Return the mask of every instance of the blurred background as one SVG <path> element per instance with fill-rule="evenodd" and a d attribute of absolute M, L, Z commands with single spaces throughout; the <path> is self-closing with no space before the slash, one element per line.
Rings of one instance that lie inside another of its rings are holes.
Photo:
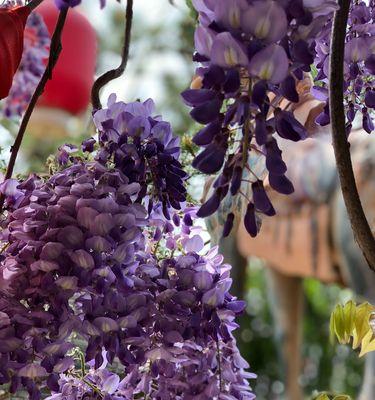
<path fill-rule="evenodd" d="M 195 68 L 191 60 L 195 21 L 184 0 L 136 0 L 133 36 L 128 67 L 125 76 L 111 83 L 103 92 L 103 102 L 114 91 L 120 99 L 127 101 L 154 99 L 156 103 L 158 113 L 171 122 L 176 134 L 188 137 L 196 130 L 188 114 L 189 110 L 182 103 L 179 93 L 189 86 Z M 303 323 L 304 339 L 302 351 L 304 363 L 300 383 L 308 396 L 315 390 L 333 390 L 355 396 L 361 381 L 363 364 L 357 355 L 345 346 L 331 345 L 329 339 L 329 318 L 334 304 L 348 300 L 352 296 L 351 292 L 334 285 L 326 286 L 313 279 L 308 279 L 304 281 L 305 304 L 305 314 Z M 258 376 L 254 388 L 259 400 L 269 400 L 281 398 L 285 388 L 281 381 L 283 367 L 279 359 L 279 352 L 273 337 L 275 329 L 269 305 L 266 280 L 262 263 L 253 259 L 249 264 L 246 276 L 246 288 L 247 312 L 240 321 L 241 327 L 238 336 L 242 353 Z M 17 172 L 46 171 L 46 160 L 49 154 L 55 152 L 57 147 L 67 142 L 79 144 L 82 139 L 93 134 L 89 124 L 90 112 L 64 118 L 56 117 L 55 123 L 63 125 L 62 133 L 56 134 L 53 123 L 43 127 L 42 136 L 27 135 L 22 150 Z M 100 54 L 97 67 L 98 74 L 118 65 L 120 61 L 119 53 L 123 34 L 124 6 L 109 0 L 105 11 L 99 11 L 99 1 L 85 1 L 80 11 L 90 20 L 98 35 Z M 6 160 L 18 123 L 4 120 L 0 121 L 0 145 L 3 149 L 0 157 Z M 199 202 L 201 193 L 196 189 L 191 196 Z M 195 189 L 204 185 L 193 185 Z"/>

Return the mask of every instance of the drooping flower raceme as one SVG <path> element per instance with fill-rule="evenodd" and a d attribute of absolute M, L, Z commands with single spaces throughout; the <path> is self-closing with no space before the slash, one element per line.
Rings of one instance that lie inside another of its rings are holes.
<path fill-rule="evenodd" d="M 105 163 L 111 160 L 118 169 L 128 177 L 129 181 L 140 185 L 140 200 L 147 194 L 151 197 L 149 212 L 152 208 L 153 201 L 161 202 L 166 218 L 169 218 L 169 208 L 180 209 L 180 203 L 186 201 L 186 190 L 184 186 L 184 181 L 187 176 L 178 160 L 180 153 L 179 139 L 173 135 L 170 124 L 164 121 L 158 116 L 154 116 L 154 104 L 151 99 L 143 103 L 138 102 L 129 104 L 117 102 L 114 95 L 109 98 L 108 109 L 95 112 L 94 121 L 99 131 L 100 150 L 97 157 L 99 162 Z"/>
<path fill-rule="evenodd" d="M 61 10 L 65 9 L 69 7 L 75 7 L 81 4 L 82 0 L 55 0 L 55 3 L 57 7 Z M 106 0 L 99 0 L 100 2 L 100 7 L 103 8 L 106 4 Z M 119 1 L 121 0 L 116 0 Z"/>
<path fill-rule="evenodd" d="M 193 165 L 200 171 L 206 174 L 220 173 L 214 185 L 215 191 L 198 213 L 203 218 L 216 211 L 225 197 L 240 195 L 244 197 L 246 202 L 245 225 L 250 235 L 255 236 L 259 229 L 257 214 L 273 215 L 275 211 L 265 191 L 263 181 L 267 176 L 271 188 L 286 195 L 293 191 L 293 184 L 284 176 L 287 169 L 277 142 L 277 136 L 293 141 L 303 140 L 307 135 L 304 127 L 294 117 L 292 111 L 280 107 L 281 99 L 287 99 L 291 104 L 300 101 L 296 85 L 310 69 L 310 65 L 314 62 L 316 41 L 319 32 L 328 22 L 337 6 L 335 1 L 320 1 L 226 0 L 192 0 L 199 15 L 199 24 L 195 33 L 196 61 L 200 63 L 191 88 L 181 95 L 187 104 L 192 107 L 191 115 L 193 119 L 206 126 L 196 134 L 193 140 L 202 150 L 195 159 Z M 251 183 L 251 193 L 243 193 L 240 186 L 244 180 Z M 224 233 L 229 234 L 233 215 L 230 211 Z"/>
<path fill-rule="evenodd" d="M 375 106 L 374 74 L 375 72 L 375 33 L 373 28 L 375 15 L 375 2 L 372 0 L 367 2 L 361 1 L 351 2 L 349 17 L 349 22 L 346 41 L 344 71 L 345 77 L 344 97 L 347 114 L 347 133 L 350 133 L 354 119 L 359 111 L 361 114 L 362 125 L 363 129 L 369 133 L 373 132 L 374 128 L 373 118 L 371 115 Z M 320 116 L 318 120 L 321 125 L 327 125 L 330 121 L 328 103 L 328 85 L 330 46 L 331 37 L 332 21 L 331 18 L 321 30 L 316 46 L 317 57 L 315 61 L 318 71 L 316 78 L 317 84 L 315 91 L 316 95 L 327 103 L 324 113 Z"/>
<path fill-rule="evenodd" d="M 193 227 L 195 209 L 183 207 L 172 188 L 184 181 L 171 179 L 162 167 L 163 160 L 170 171 L 181 171 L 178 161 L 178 145 L 166 123 L 160 118 L 152 118 L 152 102 L 124 104 L 112 97 L 108 109 L 96 113 L 94 118 L 99 131 L 99 142 L 89 139 L 83 143 L 84 156 L 70 147 L 61 150 L 68 155 L 61 158 L 64 168 L 45 181 L 33 175 L 23 182 L 8 181 L 1 185 L 9 212 L 2 235 L 5 245 L 0 265 L 0 384 L 7 384 L 12 394 L 23 388 L 28 391 L 31 399 L 39 399 L 43 388 L 52 391 L 51 399 L 80 399 L 85 398 L 132 399 L 143 396 L 154 399 L 254 399 L 246 379 L 254 375 L 245 372 L 247 365 L 238 353 L 232 332 L 237 326 L 233 320 L 245 305 L 229 294 L 230 284 L 229 269 L 215 250 L 204 250 L 199 230 Z M 105 365 L 119 364 L 118 375 L 108 372 Z M 80 340 L 86 344 L 78 350 Z"/>
<path fill-rule="evenodd" d="M 254 398 L 246 379 L 255 377 L 243 369 L 249 367 L 239 354 L 231 332 L 235 328 L 234 317 L 244 306 L 243 302 L 237 301 L 227 293 L 231 282 L 228 276 L 229 267 L 222 264 L 222 256 L 217 254 L 217 249 L 202 252 L 203 244 L 197 228 L 191 225 L 196 211 L 188 208 L 180 215 L 174 214 L 173 222 L 167 221 L 159 207 L 155 207 L 150 217 L 146 243 L 149 251 L 144 254 L 139 269 L 141 279 L 146 282 L 147 294 L 152 297 L 153 313 L 141 321 L 144 328 L 149 325 L 148 336 L 143 338 L 144 345 L 147 349 L 145 359 L 127 370 L 128 374 L 123 380 L 123 374 L 115 375 L 100 368 L 96 370 L 91 369 L 85 375 L 85 379 L 73 378 L 67 374 L 61 375 L 59 381 L 60 389 L 50 399 L 70 399 L 66 393 L 77 391 L 82 396 L 94 396 L 98 392 L 110 399 L 133 399 L 142 394 L 154 399 L 250 399 Z M 141 342 L 134 337 L 129 339 L 129 343 Z M 87 379 L 94 387 L 87 385 Z M 130 315 L 127 320 L 129 325 Z"/>

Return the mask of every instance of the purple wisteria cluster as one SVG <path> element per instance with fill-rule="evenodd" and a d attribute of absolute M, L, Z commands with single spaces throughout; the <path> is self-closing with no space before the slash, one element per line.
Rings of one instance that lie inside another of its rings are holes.
<path fill-rule="evenodd" d="M 250 235 L 255 236 L 259 230 L 259 221 L 257 214 L 274 215 L 275 211 L 265 191 L 263 180 L 267 179 L 272 189 L 284 194 L 290 194 L 295 189 L 285 175 L 287 169 L 277 142 L 277 136 L 293 141 L 303 140 L 307 135 L 305 128 L 294 117 L 288 107 L 281 109 L 280 102 L 286 98 L 291 104 L 300 101 L 296 85 L 310 70 L 316 56 L 316 40 L 322 28 L 326 26 L 337 6 L 336 1 L 308 0 L 289 1 L 257 0 L 193 0 L 194 7 L 199 14 L 199 24 L 195 33 L 196 61 L 200 63 L 191 89 L 184 92 L 182 96 L 187 105 L 192 106 L 191 117 L 205 127 L 196 134 L 193 140 L 195 144 L 203 148 L 192 163 L 201 173 L 209 174 L 220 173 L 214 184 L 215 191 L 198 213 L 201 218 L 213 214 L 227 195 L 243 195 L 247 204 L 244 221 Z M 253 168 L 254 158 L 262 159 L 266 166 L 260 176 Z M 251 184 L 253 192 L 249 195 L 241 192 L 241 182 L 246 178 Z M 224 232 L 229 235 L 233 221 L 233 213 L 229 213 Z"/>
<path fill-rule="evenodd" d="M 365 131 L 369 133 L 373 132 L 374 128 L 373 118 L 371 116 L 375 107 L 375 94 L 374 85 L 375 63 L 375 32 L 373 27 L 375 22 L 375 2 L 372 0 L 367 2 L 361 1 L 353 1 L 350 8 L 348 29 L 346 41 L 344 70 L 345 76 L 344 98 L 347 111 L 347 134 L 351 131 L 353 122 L 358 112 L 362 114 L 362 126 Z M 314 92 L 316 96 L 326 102 L 325 112 L 318 118 L 318 122 L 322 125 L 326 125 L 330 122 L 328 102 L 328 87 L 330 44 L 332 24 L 332 20 L 329 20 L 326 25 L 321 31 L 316 45 L 317 56 L 315 62 L 318 72 L 316 77 L 317 85 Z"/>
<path fill-rule="evenodd" d="M 65 9 L 69 7 L 75 7 L 81 4 L 82 0 L 55 0 L 55 3 L 57 7 L 61 10 Z M 100 7 L 103 8 L 104 8 L 106 4 L 106 0 L 99 0 L 100 2 Z M 119 2 L 122 0 L 116 0 Z"/>
<path fill-rule="evenodd" d="M 173 135 L 171 125 L 167 122 L 162 120 L 160 116 L 153 116 L 155 106 L 153 101 L 149 100 L 144 103 L 137 102 L 129 104 L 116 101 L 116 96 L 112 95 L 109 100 L 107 109 L 96 112 L 94 116 L 94 121 L 99 132 L 99 139 L 100 149 L 97 156 L 97 160 L 102 163 L 112 162 L 114 166 L 126 174 L 130 182 L 140 184 L 139 200 L 148 195 L 150 199 L 148 209 L 149 213 L 152 209 L 154 201 L 162 203 L 165 218 L 170 219 L 169 208 L 180 209 L 180 204 L 186 200 L 186 189 L 183 182 L 188 177 L 179 161 L 180 151 L 180 145 L 179 138 Z"/>
<path fill-rule="evenodd" d="M 14 78 L 12 87 L 8 97 L 4 101 L 3 109 L 1 110 L 5 117 L 9 118 L 14 117 L 18 118 L 23 114 L 40 79 L 45 69 L 45 61 L 48 57 L 49 53 L 50 38 L 48 30 L 42 18 L 37 12 L 32 12 L 27 21 L 24 37 L 24 49 L 20 66 Z M 2 6 L 10 7 L 14 7 L 18 5 L 23 5 L 23 1 L 8 1 Z"/>
<path fill-rule="evenodd" d="M 26 389 L 31 400 L 39 400 L 46 391 L 52 395 L 48 399 L 134 399 L 142 397 L 153 399 L 217 399 L 230 400 L 255 398 L 247 381 L 255 375 L 246 372 L 248 365 L 239 355 L 232 332 L 237 326 L 234 320 L 246 305 L 229 294 L 231 283 L 229 268 L 215 249 L 205 250 L 199 229 L 194 226 L 195 210 L 182 204 L 182 190 L 176 190 L 176 182 L 183 185 L 178 158 L 178 143 L 167 124 L 159 117 L 152 117 L 153 102 L 124 104 L 111 97 L 108 108 L 94 114 L 100 140 L 88 139 L 81 145 L 85 155 L 66 151 L 61 158 L 63 168 L 45 181 L 33 175 L 21 183 L 11 179 L 0 186 L 5 195 L 8 214 L 2 234 L 3 246 L 0 263 L 0 385 L 8 385 L 11 394 Z M 116 375 L 108 369 L 113 364 L 118 365 Z"/>
<path fill-rule="evenodd" d="M 48 399 L 76 399 L 78 395 L 98 398 L 98 393 L 109 399 L 134 399 L 143 394 L 153 399 L 254 399 L 247 381 L 255 376 L 243 370 L 249 367 L 239 354 L 231 332 L 236 326 L 233 318 L 244 308 L 244 303 L 231 297 L 228 292 L 231 281 L 229 277 L 229 266 L 222 264 L 223 257 L 217 254 L 217 249 L 202 252 L 203 243 L 197 234 L 199 230 L 192 226 L 195 212 L 188 208 L 179 216 L 175 214 L 172 222 L 166 220 L 161 210 L 156 207 L 150 217 L 146 243 L 149 250 L 141 258 L 139 278 L 147 283 L 147 296 L 151 296 L 152 304 L 148 304 L 153 310 L 146 315 L 145 305 L 141 308 L 144 315 L 141 324 L 147 335 L 141 337 L 145 353 L 144 360 L 128 367 L 125 379 L 104 369 L 108 357 L 104 353 L 104 364 L 97 369 L 90 369 L 83 378 L 66 374 L 60 375 L 59 390 Z M 140 345 L 141 339 L 133 337 L 128 341 L 134 345 Z M 168 248 L 167 252 L 157 251 L 163 247 Z M 140 294 L 146 295 L 144 288 Z"/>

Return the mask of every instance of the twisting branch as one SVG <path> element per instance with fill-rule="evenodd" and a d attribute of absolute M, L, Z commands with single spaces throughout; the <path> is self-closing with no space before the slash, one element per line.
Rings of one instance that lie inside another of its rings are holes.
<path fill-rule="evenodd" d="M 39 98 L 43 93 L 47 83 L 52 77 L 52 73 L 62 50 L 61 38 L 68 11 L 68 7 L 60 12 L 56 26 L 51 40 L 49 60 L 45 71 L 37 86 L 24 115 L 16 138 L 11 150 L 11 154 L 4 180 L 12 178 L 14 168 L 18 153 L 31 116 Z M 2 212 L 5 198 L 2 194 L 0 197 L 0 213 Z"/>
<path fill-rule="evenodd" d="M 330 109 L 332 128 L 332 136 L 337 168 L 344 200 L 355 239 L 362 251 L 371 269 L 375 272 L 375 240 L 365 215 L 358 192 L 353 171 L 350 153 L 350 146 L 346 135 L 344 101 L 343 93 L 344 79 L 344 58 L 346 33 L 351 0 L 338 0 L 340 9 L 335 13 L 333 27 L 331 42 L 330 77 Z"/>
<path fill-rule="evenodd" d="M 30 0 L 32 1 L 28 2 L 26 6 L 30 8 L 32 10 L 36 9 L 44 0 Z"/>
<path fill-rule="evenodd" d="M 91 100 L 94 111 L 103 108 L 100 100 L 100 92 L 103 87 L 111 81 L 118 78 L 124 74 L 128 62 L 131 37 L 131 33 L 133 17 L 133 0 L 127 0 L 126 14 L 124 43 L 121 56 L 122 56 L 121 63 L 118 68 L 108 71 L 99 77 L 95 82 L 92 89 L 91 96 Z"/>

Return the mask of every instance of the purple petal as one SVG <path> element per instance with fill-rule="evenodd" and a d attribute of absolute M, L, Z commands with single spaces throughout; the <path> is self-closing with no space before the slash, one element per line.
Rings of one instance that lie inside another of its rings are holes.
<path fill-rule="evenodd" d="M 117 323 L 117 322 L 110 318 L 104 317 L 98 317 L 100 318 L 96 318 L 93 322 L 94 325 L 99 328 L 102 332 L 107 333 L 114 331 L 117 331 L 119 327 Z"/>
<path fill-rule="evenodd" d="M 201 26 L 198 26 L 195 32 L 194 38 L 195 42 L 195 48 L 198 53 L 203 56 L 209 57 L 211 53 L 212 46 L 215 36 L 215 32 L 208 28 L 204 27 L 200 25 Z"/>
<path fill-rule="evenodd" d="M 215 173 L 219 171 L 223 165 L 226 153 L 226 149 L 220 146 L 215 142 L 214 142 L 209 145 L 194 159 L 193 163 L 193 167 L 206 174 L 211 174 Z"/>
<path fill-rule="evenodd" d="M 223 1 L 217 1 L 215 5 L 215 20 L 228 29 L 232 29 L 236 30 L 241 27 L 241 16 L 244 10 L 248 8 L 248 4 L 247 4 L 246 0 L 227 0 Z"/>
<path fill-rule="evenodd" d="M 207 290 L 211 288 L 213 283 L 213 279 L 212 275 L 208 272 L 204 271 L 200 272 L 196 272 L 194 275 L 194 285 L 197 289 L 202 290 Z"/>
<path fill-rule="evenodd" d="M 288 178 L 284 175 L 277 175 L 270 173 L 269 176 L 269 182 L 271 187 L 278 192 L 282 194 L 288 195 L 294 192 L 294 188 L 293 185 Z"/>
<path fill-rule="evenodd" d="M 256 218 L 255 212 L 255 208 L 253 203 L 249 203 L 244 217 L 244 224 L 247 231 L 250 235 L 252 237 L 256 237 L 258 233 L 259 230 Z"/>
<path fill-rule="evenodd" d="M 105 379 L 101 387 L 104 393 L 112 394 L 115 393 L 119 386 L 120 381 L 120 377 L 118 375 L 112 374 L 110 376 Z"/>
<path fill-rule="evenodd" d="M 47 375 L 47 371 L 44 368 L 37 364 L 28 364 L 20 369 L 18 372 L 18 376 L 19 376 L 32 379 L 39 378 Z"/>
<path fill-rule="evenodd" d="M 201 218 L 205 218 L 214 213 L 219 208 L 220 204 L 220 198 L 216 191 L 215 192 L 200 208 L 197 213 L 197 216 Z"/>
<path fill-rule="evenodd" d="M 47 260 L 54 260 L 58 258 L 61 254 L 64 248 L 64 247 L 61 243 L 53 242 L 48 242 L 50 243 L 46 243 L 42 249 L 40 256 L 42 259 Z"/>
<path fill-rule="evenodd" d="M 366 107 L 371 108 L 375 108 L 375 90 L 367 90 L 365 96 L 365 101 Z"/>
<path fill-rule="evenodd" d="M 259 39 L 263 40 L 267 43 L 277 42 L 283 38 L 287 32 L 288 22 L 284 9 L 276 1 L 266 0 L 267 1 L 262 0 L 253 2 L 242 15 L 241 25 L 244 32 L 252 34 Z"/>
<path fill-rule="evenodd" d="M 271 44 L 265 48 L 254 55 L 250 62 L 249 67 L 249 71 L 252 75 L 257 77 L 263 80 L 269 81 L 274 84 L 280 83 L 286 78 L 288 73 L 289 63 L 288 58 L 285 51 L 283 47 L 275 44 Z"/>
<path fill-rule="evenodd" d="M 360 38 L 355 38 L 351 39 L 347 44 L 346 42 L 345 51 L 345 57 L 346 61 L 351 62 L 356 62 L 354 63 L 360 62 L 366 60 L 369 54 L 369 49 L 368 44 L 365 38 L 364 38 L 358 37 Z"/>
<path fill-rule="evenodd" d="M 204 242 L 202 238 L 198 235 L 196 235 L 184 242 L 184 247 L 186 252 L 198 252 L 202 250 L 204 246 Z"/>
<path fill-rule="evenodd" d="M 79 249 L 73 252 L 70 256 L 73 262 L 78 266 L 84 269 L 90 269 L 94 268 L 95 264 L 93 257 L 87 252 L 84 250 Z"/>
<path fill-rule="evenodd" d="M 305 139 L 307 136 L 307 132 L 305 127 L 298 121 L 296 119 L 291 112 L 280 110 L 282 109 L 275 109 L 275 125 L 277 133 L 283 138 L 286 139 L 291 140 L 295 142 Z"/>
<path fill-rule="evenodd" d="M 233 37 L 229 32 L 225 32 L 217 35 L 214 40 L 212 47 L 211 54 L 211 61 L 215 64 L 224 68 L 229 68 L 239 66 L 247 66 L 248 62 L 248 58 L 244 50 L 239 43 Z"/>
<path fill-rule="evenodd" d="M 55 262 L 43 260 L 38 260 L 30 265 L 30 269 L 33 271 L 38 271 L 49 272 L 59 269 L 59 264 Z"/>
<path fill-rule="evenodd" d="M 92 230 L 95 235 L 102 236 L 106 236 L 111 230 L 115 225 L 115 222 L 111 214 L 107 213 L 103 213 L 95 217 L 94 222 L 92 228 Z"/>
<path fill-rule="evenodd" d="M 263 183 L 263 182 L 259 180 L 252 184 L 253 197 L 253 201 L 256 209 L 270 216 L 275 215 L 275 211 L 269 198 L 264 188 Z"/>
<path fill-rule="evenodd" d="M 216 121 L 211 123 L 201 130 L 194 136 L 192 140 L 196 145 L 201 146 L 207 145 L 211 143 L 216 135 L 221 132 L 221 123 L 220 121 Z"/>

